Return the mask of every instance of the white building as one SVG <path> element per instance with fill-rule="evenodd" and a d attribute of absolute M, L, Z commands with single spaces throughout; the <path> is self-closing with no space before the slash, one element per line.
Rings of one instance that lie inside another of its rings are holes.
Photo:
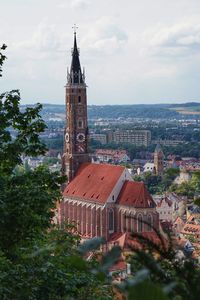
<path fill-rule="evenodd" d="M 172 222 L 179 216 L 181 217 L 182 216 L 186 213 L 186 199 L 185 197 L 181 197 L 177 195 L 174 193 L 167 193 L 167 194 L 159 196 L 153 196 L 153 198 L 156 203 L 156 209 L 159 214 L 159 219 L 163 221 L 167 221 Z"/>

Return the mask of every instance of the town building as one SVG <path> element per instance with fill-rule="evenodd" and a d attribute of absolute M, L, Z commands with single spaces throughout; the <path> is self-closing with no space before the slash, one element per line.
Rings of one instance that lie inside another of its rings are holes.
<path fill-rule="evenodd" d="M 89 136 L 90 140 L 94 140 L 99 142 L 103 145 L 107 144 L 108 141 L 107 134 L 99 133 L 90 133 Z"/>
<path fill-rule="evenodd" d="M 184 141 L 182 140 L 171 140 L 163 139 L 165 140 L 160 139 L 158 140 L 152 140 L 152 144 L 157 144 L 155 145 L 160 144 L 161 146 L 165 146 L 170 147 L 170 146 L 175 147 L 179 145 L 184 143 Z"/>
<path fill-rule="evenodd" d="M 126 150 L 120 150 L 102 149 L 97 149 L 95 152 L 95 156 L 97 160 L 97 161 L 107 163 L 127 163 L 129 160 L 130 162 L 130 157 L 128 155 Z"/>
<path fill-rule="evenodd" d="M 75 222 L 83 238 L 91 238 L 97 236 L 103 236 L 107 240 L 111 239 L 113 233 L 121 233 L 134 231 L 137 232 L 149 232 L 153 231 L 152 227 L 158 228 L 159 221 L 155 203 L 142 182 L 134 182 L 129 172 L 125 167 L 106 164 L 98 164 L 86 163 L 81 165 L 75 177 L 66 187 L 63 194 L 64 200 L 61 204 L 61 222 Z M 149 225 L 145 224 L 144 222 L 148 223 Z"/>
<path fill-rule="evenodd" d="M 179 196 L 175 193 L 174 192 L 172 193 L 166 193 L 163 195 L 157 195 L 153 196 L 153 198 L 156 204 L 156 209 L 159 214 L 159 219 L 162 221 L 174 222 L 177 218 L 179 215 L 179 217 L 183 217 L 185 215 L 186 211 L 186 198 L 181 196 Z"/>
<path fill-rule="evenodd" d="M 154 163 L 151 162 L 147 162 L 147 164 L 146 162 L 143 168 L 143 173 L 152 172 L 150 173 L 155 173 L 155 168 Z"/>
<path fill-rule="evenodd" d="M 108 137 L 108 142 L 121 143 L 129 143 L 138 146 L 144 146 L 146 147 L 150 145 L 151 141 L 151 131 L 149 130 L 117 130 L 115 131 L 109 132 Z"/>
<path fill-rule="evenodd" d="M 63 199 L 60 204 L 59 211 L 59 221 L 64 224 L 73 222 L 76 226 L 83 239 L 91 238 L 97 236 L 102 236 L 109 242 L 113 240 L 113 235 L 121 235 L 132 231 L 141 233 L 154 235 L 153 227 L 159 228 L 159 219 L 155 203 L 145 186 L 143 182 L 134 182 L 126 167 L 107 164 L 99 164 L 91 163 L 88 149 L 87 103 L 85 77 L 81 70 L 79 58 L 79 52 L 77 46 L 75 32 L 74 37 L 74 45 L 72 53 L 72 62 L 70 71 L 67 78 L 66 95 L 67 126 L 65 132 L 65 138 L 63 158 L 63 173 L 68 176 L 68 182 L 65 187 L 63 193 Z"/>
<path fill-rule="evenodd" d="M 180 232 L 180 236 L 191 239 L 191 240 L 199 242 L 200 240 L 200 219 L 193 215 L 191 215 L 187 220 Z"/>

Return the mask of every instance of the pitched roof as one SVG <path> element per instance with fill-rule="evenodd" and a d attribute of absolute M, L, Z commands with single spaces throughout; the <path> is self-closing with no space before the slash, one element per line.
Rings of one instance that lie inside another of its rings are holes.
<path fill-rule="evenodd" d="M 118 180 L 122 174 L 125 168 L 121 166 L 117 166 L 106 164 L 83 163 L 79 168 L 76 175 L 72 181 L 68 184 L 64 191 L 63 196 L 66 196 L 88 200 L 95 202 L 104 204 L 107 200 Z"/>
<path fill-rule="evenodd" d="M 121 257 L 116 263 L 109 268 L 110 273 L 111 272 L 122 271 L 126 271 L 127 269 L 127 265 L 123 258 Z"/>
<path fill-rule="evenodd" d="M 151 196 L 147 190 L 143 182 L 135 182 L 126 180 L 117 199 L 117 203 L 121 204 L 122 205 L 133 206 L 138 208 L 142 208 L 155 207 L 156 205 Z"/>
<path fill-rule="evenodd" d="M 157 245 L 162 245 L 162 243 L 160 239 L 157 234 L 153 231 L 149 232 L 143 232 L 137 235 L 138 234 L 132 236 L 132 233 L 128 232 L 122 233 L 113 233 L 110 237 L 108 243 L 112 244 L 113 245 L 118 245 L 123 249 L 130 249 L 131 246 L 134 249 L 143 249 L 147 246 L 144 240 L 139 237 L 142 237 L 148 241 L 150 241 Z M 163 236 L 163 242 L 166 243 L 168 241 L 166 241 Z"/>
<path fill-rule="evenodd" d="M 165 198 L 160 200 L 160 201 L 157 202 L 157 207 L 162 207 L 162 204 L 163 206 L 166 202 L 170 208 L 172 205 L 172 201 L 170 200 L 166 197 Z"/>

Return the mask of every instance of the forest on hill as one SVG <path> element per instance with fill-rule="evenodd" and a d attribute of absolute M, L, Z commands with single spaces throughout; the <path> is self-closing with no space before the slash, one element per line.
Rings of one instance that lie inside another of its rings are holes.
<path fill-rule="evenodd" d="M 192 102 L 193 103 L 177 104 L 153 104 L 119 105 L 88 105 L 88 115 L 90 119 L 103 118 L 113 119 L 120 118 L 140 118 L 159 119 L 190 118 L 197 118 L 199 115 L 200 107 L 200 103 Z M 46 116 L 54 114 L 65 114 L 65 105 L 49 104 L 43 104 L 42 115 Z M 22 108 L 28 107 L 27 105 L 23 105 Z M 28 106 L 33 106 L 32 104 Z"/>

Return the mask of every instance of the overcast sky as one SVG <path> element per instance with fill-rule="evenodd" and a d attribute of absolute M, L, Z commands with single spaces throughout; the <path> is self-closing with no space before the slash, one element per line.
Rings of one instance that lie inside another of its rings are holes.
<path fill-rule="evenodd" d="M 78 27 L 77 35 L 81 64 L 86 69 L 86 80 L 88 87 L 88 104 L 123 104 L 184 102 L 200 100 L 200 0 L 44 0 L 0 0 L 0 43 L 6 43 L 8 47 L 6 52 L 8 59 L 5 63 L 3 77 L 0 81 L 0 92 L 15 89 L 20 89 L 23 103 L 33 103 L 38 102 L 64 104 L 64 86 L 66 82 L 66 71 L 71 62 L 71 50 L 73 43 L 73 32 L 72 27 L 75 22 Z"/>

